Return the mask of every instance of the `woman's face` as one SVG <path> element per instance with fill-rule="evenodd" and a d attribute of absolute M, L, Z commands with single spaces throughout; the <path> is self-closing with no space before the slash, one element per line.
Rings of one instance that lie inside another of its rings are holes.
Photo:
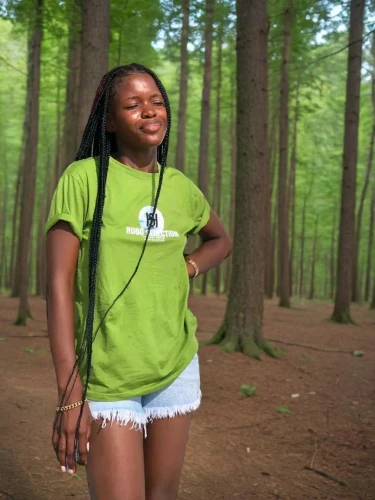
<path fill-rule="evenodd" d="M 118 84 L 116 88 L 116 92 L 110 105 L 110 111 L 107 117 L 107 131 L 115 133 L 118 147 L 128 148 L 132 150 L 143 150 L 159 146 L 162 142 L 166 133 L 167 121 L 167 114 L 163 99 L 157 86 L 153 79 L 150 75 L 137 73 L 123 78 Z"/>

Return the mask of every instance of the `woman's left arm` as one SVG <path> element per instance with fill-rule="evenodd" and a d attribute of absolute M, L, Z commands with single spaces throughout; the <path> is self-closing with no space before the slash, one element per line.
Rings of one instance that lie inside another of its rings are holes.
<path fill-rule="evenodd" d="M 189 258 L 195 262 L 199 269 L 199 274 L 205 273 L 210 269 L 217 266 L 229 256 L 232 250 L 232 243 L 222 223 L 215 213 L 211 210 L 208 222 L 198 233 L 202 242 L 199 248 L 198 248 L 186 257 Z M 196 271 L 194 267 L 187 262 L 187 269 L 190 278 L 194 277 Z"/>

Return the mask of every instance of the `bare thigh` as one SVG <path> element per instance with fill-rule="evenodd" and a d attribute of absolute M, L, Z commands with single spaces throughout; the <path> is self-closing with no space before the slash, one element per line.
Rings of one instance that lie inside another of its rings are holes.
<path fill-rule="evenodd" d="M 177 416 L 170 419 L 157 419 L 147 426 L 147 438 L 144 442 L 144 460 L 145 468 L 146 500 L 175 500 L 177 495 L 190 427 L 191 418 L 191 414 L 181 416 Z"/>
<path fill-rule="evenodd" d="M 144 462 L 143 449 L 143 432 L 131 429 L 131 425 L 124 426 L 107 424 L 103 429 L 100 421 L 94 421 L 90 439 L 90 450 L 88 456 L 87 474 L 91 500 L 145 500 Z"/>

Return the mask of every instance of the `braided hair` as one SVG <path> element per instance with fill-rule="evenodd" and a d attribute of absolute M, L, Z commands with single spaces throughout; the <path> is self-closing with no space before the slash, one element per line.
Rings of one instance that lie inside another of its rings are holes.
<path fill-rule="evenodd" d="M 165 88 L 154 72 L 143 65 L 133 63 L 128 65 L 115 67 L 103 76 L 96 93 L 91 111 L 75 161 L 99 155 L 98 189 L 91 230 L 89 248 L 88 301 L 88 310 L 83 338 L 76 357 L 76 361 L 69 378 L 59 404 L 60 408 L 66 404 L 71 393 L 68 389 L 73 377 L 78 378 L 78 367 L 85 366 L 86 374 L 83 391 L 82 400 L 85 401 L 91 372 L 91 366 L 93 342 L 105 318 L 111 309 L 129 286 L 138 270 L 145 252 L 151 229 L 152 229 L 152 222 L 148 227 L 144 243 L 138 261 L 130 278 L 101 319 L 96 331 L 93 331 L 96 287 L 96 276 L 99 254 L 102 220 L 105 198 L 105 190 L 110 156 L 116 149 L 116 142 L 113 134 L 107 131 L 106 123 L 109 107 L 116 92 L 116 88 L 123 78 L 135 74 L 147 74 L 151 76 L 156 84 L 162 96 L 167 114 L 167 124 L 166 131 L 163 141 L 157 148 L 157 160 L 160 166 L 160 173 L 158 186 L 155 197 L 151 221 L 154 219 L 161 190 L 167 158 L 171 123 L 171 116 L 169 100 Z M 77 424 L 75 438 L 75 447 L 77 451 L 80 425 L 83 413 L 83 406 L 82 404 Z M 61 435 L 62 412 L 56 414 L 54 429 Z"/>

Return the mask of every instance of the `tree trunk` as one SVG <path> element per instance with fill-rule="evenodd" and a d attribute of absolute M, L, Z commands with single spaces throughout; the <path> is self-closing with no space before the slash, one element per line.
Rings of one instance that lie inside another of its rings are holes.
<path fill-rule="evenodd" d="M 336 205 L 334 208 L 333 214 L 333 218 L 331 236 L 330 262 L 330 299 L 334 299 L 334 294 L 335 288 L 334 290 L 335 278 L 335 242 L 336 220 Z"/>
<path fill-rule="evenodd" d="M 344 139 L 343 170 L 340 227 L 338 256 L 337 279 L 335 305 L 332 317 L 334 321 L 341 323 L 353 322 L 350 313 L 351 286 L 352 282 L 353 247 L 355 239 L 355 205 L 358 138 L 359 110 L 361 73 L 362 47 L 364 8 L 365 0 L 351 0 L 348 59 L 348 67 L 346 93 L 345 126 Z"/>
<path fill-rule="evenodd" d="M 212 73 L 212 48 L 213 26 L 214 0 L 206 0 L 205 40 L 205 50 L 204 73 L 201 114 L 200 139 L 198 178 L 198 186 L 206 197 L 208 198 L 209 167 L 208 168 L 209 145 L 210 106 L 210 100 Z M 204 296 L 207 292 L 207 272 L 202 277 L 202 287 L 201 291 Z"/>
<path fill-rule="evenodd" d="M 375 310 L 375 275 L 373 278 L 373 283 L 372 298 L 371 302 L 370 307 L 371 310 Z"/>
<path fill-rule="evenodd" d="M 30 71 L 28 71 L 27 80 L 27 87 L 25 105 L 25 114 L 23 128 L 21 152 L 18 166 L 17 177 L 15 188 L 15 197 L 12 220 L 12 233 L 11 250 L 10 275 L 11 283 L 9 283 L 11 290 L 11 297 L 19 297 L 20 279 L 20 268 L 17 264 L 20 260 L 20 242 L 17 236 L 18 224 L 19 220 L 21 204 L 20 198 L 22 190 L 22 184 L 23 166 L 25 162 L 26 148 L 26 141 L 28 129 L 28 111 L 31 105 L 31 81 L 32 75 Z M 31 37 L 28 41 L 28 58 L 30 58 L 32 40 Z M 30 66 L 30 59 L 28 63 Z"/>
<path fill-rule="evenodd" d="M 61 150 L 62 150 L 61 145 L 62 136 L 61 135 L 61 113 L 60 98 L 61 92 L 60 61 L 58 61 L 57 79 L 56 96 L 56 130 L 55 153 L 55 167 L 53 173 L 53 190 L 57 184 L 59 178 L 62 171 Z M 51 197 L 46 202 L 50 202 L 52 198 L 52 194 Z"/>
<path fill-rule="evenodd" d="M 1 236 L 0 253 L 0 291 L 6 287 L 7 263 L 7 259 L 6 230 L 8 210 L 8 173 L 9 171 L 7 159 L 7 148 L 5 144 L 1 154 L 4 166 L 3 171 L 3 177 L 4 181 L 2 195 L 2 205 L 0 215 L 0 232 Z"/>
<path fill-rule="evenodd" d="M 276 268 L 279 269 L 276 262 L 277 236 L 277 203 L 275 203 L 274 206 L 273 218 L 272 227 L 272 237 L 271 254 L 271 258 L 270 289 L 270 295 L 267 296 L 272 299 L 274 291 L 276 278 Z"/>
<path fill-rule="evenodd" d="M 300 258 L 299 289 L 299 297 L 302 297 L 304 294 L 304 259 L 305 241 L 305 237 L 306 215 L 306 208 L 308 197 L 308 193 L 306 193 L 304 199 L 303 204 L 301 224 L 301 239 L 300 254 Z"/>
<path fill-rule="evenodd" d="M 22 325 L 26 325 L 26 319 L 30 314 L 28 298 L 29 270 L 29 258 L 31 246 L 31 234 L 34 204 L 37 157 L 39 110 L 40 63 L 41 44 L 42 36 L 42 16 L 43 0 L 36 0 L 35 5 L 35 24 L 32 37 L 31 48 L 29 55 L 29 66 L 28 70 L 31 76 L 29 80 L 30 86 L 28 92 L 30 96 L 29 105 L 26 111 L 27 123 L 25 146 L 26 153 L 24 158 L 21 206 L 21 214 L 19 230 L 19 258 L 17 265 L 20 270 L 20 300 L 18 314 L 15 324 Z"/>
<path fill-rule="evenodd" d="M 269 186 L 267 150 L 267 25 L 266 0 L 237 0 L 237 152 L 235 228 L 232 277 L 229 297 L 224 321 L 220 329 L 211 342 L 222 346 L 227 351 L 241 351 L 250 356 L 258 358 L 264 351 L 275 356 L 275 352 L 264 340 L 262 331 L 264 288 L 265 207 L 268 200 Z"/>
<path fill-rule="evenodd" d="M 357 216 L 356 227 L 356 238 L 353 251 L 354 255 L 353 260 L 352 298 L 352 302 L 359 302 L 360 290 L 358 276 L 358 272 L 360 252 L 361 228 L 364 204 L 370 181 L 374 152 L 375 130 L 375 77 L 373 73 L 372 78 L 372 99 L 373 121 L 367 165 L 364 182 L 360 198 Z M 373 52 L 374 50 L 375 43 L 373 39 Z"/>
<path fill-rule="evenodd" d="M 77 118 L 79 113 L 79 95 L 81 68 L 82 6 L 82 0 L 72 0 L 69 18 L 69 41 L 67 65 L 68 75 L 66 87 L 66 91 L 62 145 L 62 150 L 60 168 L 58 175 L 59 178 L 61 173 L 69 164 L 73 162 L 77 153 L 79 145 L 78 122 Z"/>
<path fill-rule="evenodd" d="M 370 294 L 371 271 L 372 269 L 372 254 L 374 233 L 375 217 L 375 185 L 370 206 L 370 212 L 369 235 L 368 245 L 367 260 L 366 273 L 365 284 L 365 289 L 364 298 L 366 302 L 369 300 Z"/>
<path fill-rule="evenodd" d="M 318 217 L 316 217 L 315 226 L 314 238 L 313 247 L 312 258 L 311 273 L 310 288 L 309 299 L 312 300 L 315 298 L 315 276 L 316 260 L 318 236 Z"/>
<path fill-rule="evenodd" d="M 180 85 L 179 106 L 177 128 L 178 126 L 177 135 L 176 153 L 175 164 L 175 168 L 179 169 L 183 173 L 185 170 L 185 150 L 186 128 L 186 116 L 188 89 L 188 52 L 187 48 L 189 32 L 189 18 L 190 0 L 182 0 L 183 22 L 181 36 L 181 47 L 180 56 L 181 60 L 180 77 Z"/>
<path fill-rule="evenodd" d="M 273 232 L 272 215 L 271 217 L 272 209 L 272 199 L 277 157 L 276 148 L 276 137 L 277 133 L 276 120 L 276 113 L 274 113 L 272 123 L 269 147 L 270 155 L 269 153 L 270 177 L 268 201 L 266 207 L 266 225 L 265 232 L 266 230 L 265 269 L 265 294 L 270 300 L 273 296 L 274 276 L 274 251 Z"/>
<path fill-rule="evenodd" d="M 110 0 L 83 0 L 82 31 L 81 60 L 81 72 L 79 92 L 79 106 L 77 135 L 80 142 L 89 116 L 96 91 L 102 77 L 108 70 L 109 36 L 109 26 Z"/>
<path fill-rule="evenodd" d="M 324 300 L 328 298 L 328 287 L 330 272 L 330 261 L 329 256 L 330 255 L 326 254 L 325 259 L 325 268 L 324 279 L 323 296 Z"/>
<path fill-rule="evenodd" d="M 290 294 L 289 277 L 289 245 L 287 183 L 288 145 L 289 115 L 289 64 L 291 49 L 292 0 L 290 0 L 284 14 L 284 40 L 283 57 L 281 71 L 280 98 L 280 111 L 279 168 L 278 191 L 278 224 L 279 250 L 280 294 L 279 306 L 283 307 L 290 307 L 289 292 Z"/>
<path fill-rule="evenodd" d="M 38 244 L 37 248 L 36 275 L 36 295 L 39 296 L 45 297 L 46 293 L 46 264 L 45 266 L 46 258 L 46 250 L 44 230 L 44 223 L 47 217 L 53 190 L 55 186 L 53 185 L 54 179 L 54 172 L 49 167 L 50 163 L 51 153 L 48 140 L 46 142 L 46 164 L 44 182 L 44 192 L 47 193 L 46 196 L 39 205 L 39 218 L 37 240 Z"/>
<path fill-rule="evenodd" d="M 231 148 L 231 184 L 230 203 L 229 232 L 232 242 L 234 238 L 235 214 L 236 183 L 236 156 L 237 152 L 236 147 L 236 129 L 235 106 L 235 102 L 231 107 L 231 122 L 230 126 Z M 228 294 L 230 289 L 230 284 L 232 272 L 232 254 L 227 260 L 226 276 L 225 281 L 225 293 Z M 232 94 L 234 94 L 234 83 L 232 86 Z"/>
<path fill-rule="evenodd" d="M 217 79 L 216 106 L 216 113 L 215 156 L 216 168 L 215 177 L 214 200 L 214 206 L 218 217 L 221 217 L 221 197 L 222 175 L 222 153 L 221 120 L 221 97 L 222 75 L 222 49 L 223 27 L 222 23 L 220 23 L 218 31 L 218 38 L 217 42 L 218 46 L 217 57 L 217 66 L 218 70 Z M 217 266 L 215 270 L 215 292 L 218 297 L 220 295 L 221 283 L 221 271 L 220 266 Z"/>
<path fill-rule="evenodd" d="M 294 123 L 293 127 L 292 150 L 289 182 L 288 205 L 288 214 L 291 214 L 291 230 L 290 249 L 289 276 L 289 284 L 290 296 L 293 296 L 293 275 L 295 247 L 295 216 L 296 186 L 296 182 L 297 140 L 297 129 L 299 110 L 299 81 L 298 79 L 297 90 Z"/>

